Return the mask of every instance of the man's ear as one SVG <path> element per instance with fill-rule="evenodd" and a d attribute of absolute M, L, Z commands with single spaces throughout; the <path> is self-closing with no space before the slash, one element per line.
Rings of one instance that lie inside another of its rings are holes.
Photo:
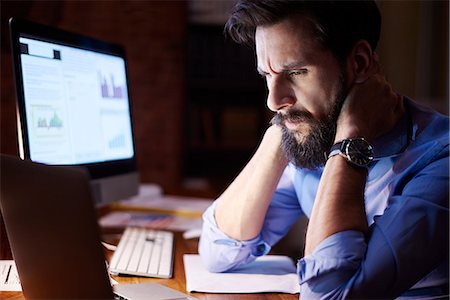
<path fill-rule="evenodd" d="M 350 67 L 354 77 L 354 83 L 362 83 L 366 81 L 369 77 L 375 73 L 375 69 L 374 54 L 370 45 L 366 40 L 358 40 L 355 44 L 348 58 L 349 66 Z"/>

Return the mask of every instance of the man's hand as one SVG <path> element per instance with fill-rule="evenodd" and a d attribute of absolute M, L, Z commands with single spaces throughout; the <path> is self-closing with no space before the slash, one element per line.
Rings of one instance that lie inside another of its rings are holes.
<path fill-rule="evenodd" d="M 404 111 L 402 96 L 395 94 L 390 85 L 389 85 L 381 71 L 377 61 L 375 58 L 373 73 L 368 79 L 361 83 L 355 83 L 352 87 L 343 105 L 337 124 L 337 130 L 335 138 L 335 143 L 347 138 L 362 137 L 371 142 L 376 138 L 384 134 L 392 128 Z"/>

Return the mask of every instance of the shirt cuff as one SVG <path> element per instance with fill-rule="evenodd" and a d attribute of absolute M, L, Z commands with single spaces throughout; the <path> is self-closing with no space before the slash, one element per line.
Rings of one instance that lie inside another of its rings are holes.
<path fill-rule="evenodd" d="M 269 244 L 262 240 L 260 236 L 250 240 L 241 241 L 231 238 L 219 229 L 216 223 L 214 214 L 217 201 L 215 201 L 205 212 L 203 215 L 203 227 L 199 245 L 199 252 L 206 266 L 212 271 L 221 272 L 229 270 L 252 261 L 257 257 L 267 254 L 271 248 Z"/>
<path fill-rule="evenodd" d="M 354 273 L 358 269 L 366 251 L 367 246 L 363 232 L 356 231 L 343 231 L 330 236 L 321 242 L 316 248 L 313 253 L 299 260 L 297 266 L 297 271 L 299 276 L 300 284 L 311 282 L 318 278 L 331 277 L 335 279 L 330 281 L 335 282 L 339 281 L 346 282 Z"/>

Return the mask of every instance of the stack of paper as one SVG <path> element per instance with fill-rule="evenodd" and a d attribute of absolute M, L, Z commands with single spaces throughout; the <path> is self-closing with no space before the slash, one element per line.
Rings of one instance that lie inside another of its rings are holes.
<path fill-rule="evenodd" d="M 103 228 L 136 226 L 149 228 L 170 230 L 177 231 L 183 231 L 195 229 L 200 229 L 202 225 L 202 221 L 201 217 L 203 213 L 212 203 L 211 199 L 164 195 L 161 188 L 155 185 L 149 184 L 142 184 L 140 188 L 139 194 L 133 197 L 112 203 L 110 207 L 113 211 L 99 219 L 99 223 Z"/>
<path fill-rule="evenodd" d="M 299 292 L 299 285 L 295 267 L 291 259 L 285 256 L 270 255 L 259 257 L 256 261 L 231 272 L 223 273 L 211 273 L 204 268 L 199 255 L 186 254 L 184 257 L 184 262 L 186 277 L 186 288 L 188 292 L 229 293 L 261 293 L 265 292 L 288 293 L 294 294 Z"/>
<path fill-rule="evenodd" d="M 99 223 L 102 228 L 124 228 L 130 226 L 135 226 L 145 228 L 179 231 L 184 231 L 194 229 L 200 229 L 202 225 L 202 221 L 201 218 L 197 218 L 176 216 L 157 213 L 144 212 L 113 211 L 99 219 Z"/>

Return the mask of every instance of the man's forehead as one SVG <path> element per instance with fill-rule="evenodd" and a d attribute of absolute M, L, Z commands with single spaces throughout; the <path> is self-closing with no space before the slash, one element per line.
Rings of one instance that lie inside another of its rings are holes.
<path fill-rule="evenodd" d="M 311 26 L 304 23 L 309 21 L 295 20 L 288 19 L 269 26 L 258 26 L 255 35 L 255 41 L 258 64 L 258 68 L 264 70 L 263 65 L 270 62 L 277 69 L 291 69 L 300 66 L 308 61 L 317 49 L 318 45 L 311 31 Z"/>
<path fill-rule="evenodd" d="M 297 16 L 296 18 L 292 17 L 270 25 L 258 26 L 255 31 L 255 43 L 257 47 L 260 42 L 266 43 L 283 41 L 283 43 L 288 44 L 295 43 L 305 45 L 312 47 L 319 46 L 317 38 L 314 22 L 308 17 Z"/>

